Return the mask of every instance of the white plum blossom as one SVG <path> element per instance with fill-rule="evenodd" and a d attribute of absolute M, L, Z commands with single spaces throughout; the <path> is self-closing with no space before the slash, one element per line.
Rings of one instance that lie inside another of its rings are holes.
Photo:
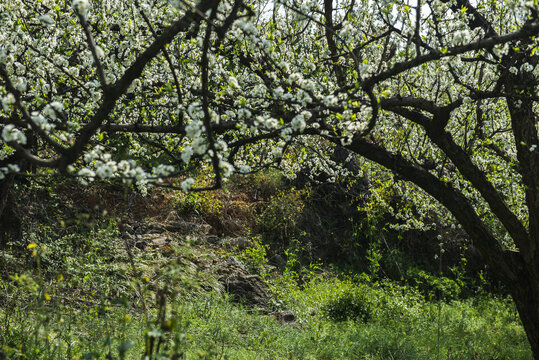
<path fill-rule="evenodd" d="M 7 112 L 9 111 L 9 107 L 15 104 L 16 103 L 16 99 L 14 95 L 10 93 L 3 97 L 2 100 L 2 105 L 5 111 Z"/>
<path fill-rule="evenodd" d="M 232 76 L 229 79 L 229 83 L 232 88 L 236 89 L 240 89 L 240 86 L 238 81 L 236 77 Z"/>
<path fill-rule="evenodd" d="M 26 135 L 12 124 L 5 125 L 2 131 L 2 139 L 6 142 L 15 142 L 24 145 L 28 142 L 27 141 Z"/>
<path fill-rule="evenodd" d="M 459 30 L 455 32 L 453 36 L 453 40 L 455 45 L 461 45 L 469 41 L 471 37 L 470 34 L 471 33 L 467 30 Z"/>
<path fill-rule="evenodd" d="M 185 129 L 186 133 L 186 136 L 192 139 L 199 138 L 204 130 L 204 126 L 202 122 L 203 121 L 193 121 L 187 125 Z"/>
<path fill-rule="evenodd" d="M 63 110 L 63 104 L 58 101 L 53 101 L 55 102 L 50 103 L 50 107 L 51 107 L 58 112 L 62 112 Z"/>
<path fill-rule="evenodd" d="M 529 63 L 525 62 L 527 63 L 522 64 L 521 69 L 520 67 L 521 71 L 526 72 L 530 72 L 532 71 L 534 67 Z"/>
<path fill-rule="evenodd" d="M 360 62 L 358 69 L 361 74 L 365 74 L 371 71 L 372 66 L 367 62 L 365 61 L 361 63 Z"/>
<path fill-rule="evenodd" d="M 181 187 L 184 192 L 190 191 L 189 190 L 193 187 L 191 186 L 195 183 L 195 179 L 191 178 L 188 178 L 181 182 Z"/>
<path fill-rule="evenodd" d="M 284 94 L 284 92 L 283 88 L 279 86 L 280 87 L 275 88 L 273 91 L 273 93 L 274 97 L 279 98 L 281 98 Z"/>
<path fill-rule="evenodd" d="M 245 164 L 240 167 L 239 172 L 243 174 L 249 173 L 251 171 L 251 167 L 249 165 Z"/>
<path fill-rule="evenodd" d="M 304 106 L 305 106 L 312 101 L 312 99 L 309 94 L 305 91 L 301 90 L 299 90 L 296 96 L 296 100 Z"/>
<path fill-rule="evenodd" d="M 273 118 L 269 117 L 271 118 L 266 119 L 265 124 L 266 128 L 270 129 L 274 129 L 278 127 L 279 127 L 279 122 L 277 119 Z"/>
<path fill-rule="evenodd" d="M 225 161 L 221 160 L 219 163 L 219 168 L 222 170 L 223 174 L 224 177 L 228 177 L 231 176 L 234 171 L 234 166 L 231 164 Z"/>
<path fill-rule="evenodd" d="M 295 131 L 299 132 L 303 132 L 306 126 L 304 114 L 298 114 L 292 119 L 291 124 L 291 125 L 294 130 Z"/>
<path fill-rule="evenodd" d="M 193 149 L 196 154 L 201 155 L 205 153 L 207 149 L 207 146 L 205 141 L 204 138 L 200 137 L 197 137 L 191 144 Z"/>
<path fill-rule="evenodd" d="M 344 27 L 341 29 L 340 34 L 342 37 L 346 39 L 347 38 L 354 34 L 355 30 L 351 23 L 346 23 Z"/>
<path fill-rule="evenodd" d="M 180 9 L 182 8 L 182 1 L 178 0 L 169 0 L 170 5 L 174 8 L 179 10 Z"/>
<path fill-rule="evenodd" d="M 338 99 L 336 96 L 332 95 L 328 95 L 326 96 L 325 96 L 321 99 L 324 105 L 329 106 L 333 106 L 337 105 L 338 101 Z"/>
<path fill-rule="evenodd" d="M 18 164 L 8 164 L 7 167 L 9 171 L 14 172 L 20 172 L 20 168 Z"/>
<path fill-rule="evenodd" d="M 242 108 L 237 111 L 238 117 L 240 119 L 250 119 L 252 115 L 251 111 L 250 110 L 245 108 Z"/>
<path fill-rule="evenodd" d="M 122 172 L 125 173 L 130 170 L 131 166 L 130 162 L 126 160 L 121 160 L 117 165 L 117 169 Z"/>
<path fill-rule="evenodd" d="M 32 121 L 40 128 L 46 132 L 50 132 L 51 130 L 55 128 L 55 125 L 48 122 L 48 121 L 43 115 L 33 111 L 32 116 Z"/>
<path fill-rule="evenodd" d="M 194 120 L 199 120 L 203 118 L 204 114 L 201 105 L 198 101 L 192 103 L 188 106 L 187 111 L 188 115 Z"/>
<path fill-rule="evenodd" d="M 50 15 L 46 14 L 39 16 L 38 19 L 41 23 L 47 26 L 54 25 L 55 23 L 55 22 Z"/>
<path fill-rule="evenodd" d="M 470 105 L 468 104 L 472 104 L 473 100 L 468 96 L 465 96 L 463 99 L 463 104 Z"/>
<path fill-rule="evenodd" d="M 20 78 L 15 85 L 15 88 L 20 92 L 25 92 L 27 89 L 27 84 L 26 79 L 22 78 Z"/>
<path fill-rule="evenodd" d="M 241 29 L 246 35 L 252 35 L 256 34 L 257 30 L 256 26 L 253 22 L 249 20 L 244 18 L 245 19 L 240 19 L 235 22 L 234 25 Z"/>
<path fill-rule="evenodd" d="M 0 63 L 2 63 L 6 62 L 7 58 L 7 54 L 3 46 L 0 46 Z"/>
<path fill-rule="evenodd" d="M 72 2 L 72 6 L 75 12 L 79 15 L 84 19 L 87 19 L 89 10 L 90 10 L 90 4 L 88 0 L 73 0 Z"/>
<path fill-rule="evenodd" d="M 220 152 L 226 152 L 228 149 L 228 145 L 225 141 L 221 140 L 218 140 L 215 144 L 215 149 Z"/>
<path fill-rule="evenodd" d="M 117 167 L 116 162 L 112 161 L 102 162 L 100 160 L 96 166 L 96 174 L 101 178 L 108 178 L 112 177 L 115 173 L 117 169 Z"/>
<path fill-rule="evenodd" d="M 170 165 L 160 164 L 155 168 L 154 167 L 153 172 L 155 176 L 166 176 L 164 177 L 171 175 L 175 170 L 174 166 Z"/>
<path fill-rule="evenodd" d="M 83 168 L 79 170 L 77 174 L 79 175 L 79 176 L 92 178 L 96 175 L 94 171 L 90 169 L 86 168 Z"/>
<path fill-rule="evenodd" d="M 484 31 L 469 30 L 470 12 L 453 12 L 451 3 L 433 0 L 430 12 L 421 23 L 419 48 L 412 42 L 415 29 L 414 12 L 401 1 L 366 2 L 344 17 L 346 4 L 335 15 L 339 25 L 333 34 L 340 57 L 329 51 L 324 34 L 322 10 L 317 2 L 300 3 L 286 0 L 286 6 L 276 2 L 275 20 L 254 4 L 249 14 L 241 12 L 227 32 L 214 37 L 233 10 L 232 2 L 220 2 L 211 29 L 212 43 L 208 52 L 209 88 L 208 110 L 212 126 L 217 124 L 212 151 L 204 122 L 200 63 L 204 38 L 202 30 L 208 22 L 195 20 L 181 32 L 193 37 L 178 36 L 166 45 L 178 82 L 173 81 L 168 61 L 159 55 L 148 62 L 140 76 L 132 81 L 123 97 L 105 121 L 91 137 L 76 162 L 70 165 L 72 172 L 135 183 L 140 187 L 155 181 L 155 177 L 184 168 L 196 156 L 211 166 L 214 159 L 230 161 L 230 167 L 215 169 L 223 173 L 242 172 L 255 164 L 263 166 L 282 160 L 280 166 L 289 174 L 300 170 L 297 161 L 327 173 L 330 178 L 338 178 L 341 172 L 316 162 L 314 153 L 292 160 L 287 153 L 300 143 L 317 148 L 320 144 L 315 136 L 301 136 L 309 125 L 313 134 L 327 135 L 334 143 L 349 144 L 354 135 L 366 130 L 372 115 L 371 100 L 361 85 L 371 76 L 389 70 L 381 61 L 391 45 L 396 45 L 392 62 L 406 64 L 418 57 L 445 54 L 442 58 L 416 65 L 376 83 L 373 90 L 380 99 L 414 96 L 439 105 L 461 98 L 464 104 L 453 110 L 446 129 L 460 146 L 465 146 L 473 133 L 459 127 L 459 119 L 469 118 L 472 104 L 483 109 L 486 140 L 494 142 L 510 157 L 516 158 L 515 142 L 496 129 L 508 128 L 506 106 L 496 99 L 472 100 L 473 89 L 492 91 L 486 84 L 495 84 L 501 67 L 515 75 L 537 71 L 531 63 L 515 64 L 500 58 L 512 51 L 531 51 L 532 45 L 522 42 L 493 45 L 492 52 L 473 48 L 457 55 L 454 46 L 485 37 Z M 20 103 L 6 86 L 0 86 L 1 110 L 4 121 L 0 131 L 9 140 L 37 135 L 39 147 L 28 150 L 35 156 L 50 160 L 62 155 L 39 139 L 44 132 L 64 146 L 71 146 L 79 137 L 84 127 L 106 99 L 84 32 L 72 12 L 92 21 L 91 30 L 107 83 L 116 83 L 153 41 L 139 11 L 119 1 L 71 0 L 73 11 L 48 6 L 55 1 L 44 1 L 46 8 L 29 1 L 1 0 L 0 60 L 21 95 Z M 412 149 L 420 149 L 436 161 L 439 153 L 433 143 L 422 144 L 416 139 L 424 136 L 418 128 L 389 110 L 382 108 L 371 138 L 380 140 L 388 150 L 413 160 Z M 145 0 L 139 6 L 153 23 L 168 26 L 189 11 L 194 2 L 171 0 L 168 6 L 157 7 Z M 121 131 L 122 141 L 111 141 L 118 133 L 105 129 L 110 126 L 170 128 L 172 132 L 154 133 Z M 495 175 L 500 189 L 510 189 L 521 195 L 513 175 L 501 176 L 506 167 L 501 166 Z M 495 159 L 486 149 L 471 159 L 483 170 L 489 170 Z M 239 149 L 235 158 L 228 158 L 236 149 L 229 149 L 238 138 L 265 140 Z M 478 56 L 487 58 L 482 67 L 484 83 L 478 81 L 474 61 L 464 61 Z M 519 29 L 519 23 L 508 19 L 507 31 L 495 29 L 501 36 Z M 405 149 L 396 144 L 403 133 L 409 133 L 410 149 Z M 19 17 L 32 19 L 31 29 L 24 29 L 16 24 Z M 346 86 L 340 84 L 334 61 L 343 69 Z M 0 151 L 0 159 L 15 150 L 4 144 Z M 448 177 L 457 187 L 465 183 L 455 174 Z M 22 108 L 27 108 L 34 125 L 20 114 Z M 428 18 L 446 18 L 452 21 L 442 21 L 436 27 Z M 477 195 L 463 186 L 465 194 L 475 201 Z M 317 113 L 316 122 L 308 124 L 309 112 Z M 395 27 L 386 38 L 384 26 Z M 118 143 L 121 151 L 108 147 L 110 143 Z M 323 145 L 325 154 L 332 149 L 328 142 Z M 294 15 L 299 10 L 314 18 Z M 512 11 L 523 12 L 522 6 L 513 6 Z M 519 199 L 511 198 L 508 203 L 519 204 Z M 436 97 L 428 90 L 438 88 Z M 534 146 L 526 145 L 530 151 L 538 151 Z M 489 5 L 480 10 L 488 14 Z M 32 133 L 36 126 L 44 131 Z M 153 164 L 164 159 L 165 165 Z"/>
<path fill-rule="evenodd" d="M 105 53 L 102 47 L 98 46 L 95 47 L 96 54 L 99 59 L 103 59 L 105 57 Z"/>
<path fill-rule="evenodd" d="M 294 73 L 290 75 L 288 79 L 290 83 L 300 82 L 303 78 L 303 76 L 299 73 Z"/>
<path fill-rule="evenodd" d="M 182 160 L 185 164 L 189 163 L 190 160 L 193 154 L 193 148 L 190 146 L 186 146 L 183 150 L 181 154 L 181 158 Z"/>
<path fill-rule="evenodd" d="M 288 127 L 283 129 L 282 129 L 280 133 L 281 137 L 286 141 L 289 141 L 291 139 L 291 135 L 293 131 L 293 129 Z"/>

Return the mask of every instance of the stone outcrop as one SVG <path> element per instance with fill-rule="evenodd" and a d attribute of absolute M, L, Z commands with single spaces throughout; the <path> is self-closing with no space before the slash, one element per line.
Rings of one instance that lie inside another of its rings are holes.
<path fill-rule="evenodd" d="M 223 285 L 225 291 L 234 296 L 234 299 L 240 302 L 261 308 L 264 308 L 267 304 L 270 297 L 269 289 L 263 280 L 257 275 L 251 275 L 240 262 L 233 257 L 229 257 L 224 261 L 223 266 L 220 271 L 222 275 L 219 280 Z"/>

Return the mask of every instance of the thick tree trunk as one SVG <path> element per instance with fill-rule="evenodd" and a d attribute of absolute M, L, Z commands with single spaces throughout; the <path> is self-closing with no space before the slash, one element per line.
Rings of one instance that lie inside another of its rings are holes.
<path fill-rule="evenodd" d="M 526 333 L 533 353 L 534 359 L 539 360 L 539 279 L 535 270 L 539 264 L 531 263 L 526 263 L 521 254 L 517 252 L 506 251 L 507 256 L 517 277 L 517 281 L 505 281 L 506 285 L 508 286 Z"/>
<path fill-rule="evenodd" d="M 534 359 L 539 360 L 539 298 L 533 295 L 539 293 L 539 283 L 537 280 L 523 279 L 513 286 L 512 287 L 511 292 L 521 320 L 530 343 L 534 358 Z"/>
<path fill-rule="evenodd" d="M 21 238 L 21 220 L 17 210 L 17 204 L 14 191 L 14 181 L 12 176 L 9 176 L 0 181 L 0 248 L 5 247 L 9 241 L 18 240 Z"/>
<path fill-rule="evenodd" d="M 534 359 L 539 360 L 539 301 L 536 299 L 532 299 L 528 302 L 518 301 L 515 297 L 515 302 L 517 306 L 519 313 L 521 319 L 531 346 Z"/>

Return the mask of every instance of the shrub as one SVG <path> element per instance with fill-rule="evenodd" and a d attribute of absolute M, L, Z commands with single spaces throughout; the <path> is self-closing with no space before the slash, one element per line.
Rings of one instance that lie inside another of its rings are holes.
<path fill-rule="evenodd" d="M 280 171 L 272 169 L 252 175 L 252 181 L 255 188 L 256 196 L 260 195 L 261 197 L 265 199 L 269 198 L 277 193 L 284 188 L 284 177 Z"/>
<path fill-rule="evenodd" d="M 369 303 L 366 291 L 361 287 L 352 287 L 345 290 L 335 298 L 331 299 L 324 304 L 321 310 L 328 318 L 334 321 L 358 320 L 366 323 L 371 317 L 371 304 Z"/>
<path fill-rule="evenodd" d="M 282 245 L 287 245 L 288 239 L 292 238 L 297 230 L 296 226 L 303 211 L 304 205 L 302 198 L 306 190 L 297 190 L 293 188 L 287 191 L 281 191 L 271 197 L 267 205 L 259 216 L 256 221 L 256 231 L 262 233 L 264 240 L 270 243 Z"/>
<path fill-rule="evenodd" d="M 259 237 L 254 237 L 252 241 L 253 246 L 248 247 L 239 254 L 239 257 L 246 266 L 249 271 L 257 273 L 264 273 L 264 265 L 266 265 L 268 261 L 267 256 L 266 245 L 262 244 Z"/>
<path fill-rule="evenodd" d="M 438 277 L 416 268 L 412 268 L 407 271 L 408 280 L 411 285 L 416 287 L 422 294 L 426 300 L 435 300 L 440 296 L 442 300 L 446 301 L 456 299 L 458 298 L 461 292 L 461 287 L 453 280 L 442 276 Z"/>

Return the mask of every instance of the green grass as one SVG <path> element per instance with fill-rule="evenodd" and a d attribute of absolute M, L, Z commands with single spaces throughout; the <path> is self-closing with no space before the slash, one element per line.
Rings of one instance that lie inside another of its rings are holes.
<path fill-rule="evenodd" d="M 367 322 L 353 321 L 334 322 L 318 312 L 332 290 L 338 291 L 343 284 L 336 282 L 320 282 L 291 294 L 290 301 L 296 301 L 293 307 L 298 316 L 298 324 L 282 324 L 270 317 L 236 305 L 224 297 L 210 294 L 189 299 L 177 300 L 169 305 L 169 319 L 174 319 L 174 328 L 170 332 L 159 330 L 159 326 L 153 322 L 146 326 L 143 315 L 124 307 L 100 306 L 82 309 L 45 305 L 37 312 L 19 310 L 10 317 L 7 332 L 5 321 L 2 327 L 2 342 L 25 355 L 19 358 L 43 359 L 105 358 L 109 351 L 117 357 L 120 344 L 130 341 L 133 346 L 126 352 L 126 358 L 139 359 L 144 350 L 145 333 L 153 331 L 168 344 L 168 350 L 162 347 L 164 358 L 173 358 L 173 354 L 188 359 L 208 358 L 249 359 L 434 359 L 437 355 L 438 308 L 435 304 L 407 304 L 407 299 L 387 299 L 395 294 L 372 288 L 372 294 L 382 296 L 372 302 L 386 302 L 388 308 L 382 309 Z M 531 359 L 525 336 L 509 303 L 502 299 L 482 299 L 478 305 L 470 301 L 442 305 L 441 314 L 440 359 Z M 9 358 L 17 358 L 14 351 Z M 125 322 L 127 314 L 131 319 Z"/>
<path fill-rule="evenodd" d="M 194 262 L 211 261 L 224 255 L 195 238 L 177 238 L 167 252 L 133 250 L 134 270 L 130 265 L 128 256 L 114 224 L 104 222 L 87 231 L 56 237 L 44 232 L 29 239 L 39 245 L 22 253 L 9 250 L 0 252 L 0 259 L 4 264 L 0 287 L 0 359 L 141 359 L 146 351 L 151 359 L 434 359 L 500 359 L 515 360 L 532 358 L 525 334 L 511 300 L 486 294 L 474 298 L 437 303 L 425 300 L 425 296 L 411 287 L 387 281 L 371 282 L 367 280 L 340 279 L 330 273 L 306 272 L 301 287 L 290 272 L 265 274 L 273 294 L 270 310 L 291 309 L 296 315 L 296 323 L 283 324 L 266 314 L 239 305 L 222 292 L 217 282 L 218 274 L 197 268 Z M 261 262 L 257 254 L 255 268 L 262 268 Z"/>
<path fill-rule="evenodd" d="M 388 282 L 380 284 L 361 284 L 334 279 L 326 280 L 315 279 L 303 289 L 297 289 L 284 294 L 286 301 L 298 315 L 304 326 L 316 334 L 323 333 L 322 337 L 333 349 L 331 358 L 338 358 L 337 352 L 347 348 L 345 358 L 376 359 L 432 359 L 437 357 L 439 347 L 441 359 L 531 359 L 531 355 L 525 334 L 519 322 L 515 309 L 509 299 L 488 297 L 445 303 L 428 302 L 415 290 Z M 329 303 L 334 305 L 337 299 L 349 299 L 342 294 L 356 294 L 360 293 L 370 312 L 370 318 L 366 321 L 351 320 L 336 322 L 331 320 L 324 308 Z"/>

